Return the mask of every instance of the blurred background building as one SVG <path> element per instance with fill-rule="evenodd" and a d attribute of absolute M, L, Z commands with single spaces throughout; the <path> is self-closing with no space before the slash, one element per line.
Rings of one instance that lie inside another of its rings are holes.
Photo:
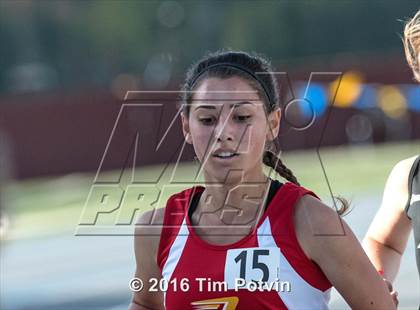
<path fill-rule="evenodd" d="M 124 96 L 128 90 L 177 90 L 182 82 L 186 69 L 208 51 L 226 48 L 260 52 L 270 58 L 277 71 L 287 72 L 294 88 L 294 97 L 303 98 L 311 72 L 339 72 L 343 73 L 334 106 L 337 117 L 329 119 L 345 125 L 325 138 L 325 145 L 356 143 L 379 143 L 420 138 L 419 91 L 405 62 L 400 35 L 404 21 L 419 7 L 416 1 L 389 2 L 379 1 L 316 1 L 261 1 L 220 2 L 202 1 L 56 1 L 52 2 L 24 1 L 1 1 L 0 6 L 0 116 L 0 128 L 9 136 L 15 150 L 16 176 L 21 178 L 81 171 L 92 171 L 98 167 L 98 158 L 104 150 Z M 331 78 L 312 82 L 306 95 L 314 107 L 302 103 L 299 109 L 304 114 L 315 112 L 318 117 L 326 116 L 336 90 Z M 308 130 L 298 136 L 294 132 L 280 142 L 285 150 L 315 147 L 318 143 L 312 138 L 313 130 Z M 117 167 L 118 163 L 110 164 L 109 168 Z"/>

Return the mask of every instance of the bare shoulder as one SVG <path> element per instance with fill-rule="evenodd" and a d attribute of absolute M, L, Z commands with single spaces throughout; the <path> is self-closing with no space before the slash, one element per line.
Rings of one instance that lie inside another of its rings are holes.
<path fill-rule="evenodd" d="M 313 258 L 313 249 L 320 249 L 320 244 L 326 245 L 325 241 L 326 239 L 331 240 L 335 236 L 337 237 L 349 235 L 349 229 L 346 223 L 341 218 L 334 208 L 328 206 L 317 198 L 310 195 L 304 195 L 297 203 L 295 209 L 294 219 L 296 235 L 299 242 L 306 255 L 310 258 Z"/>
<path fill-rule="evenodd" d="M 411 169 L 418 155 L 402 160 L 395 165 L 391 172 L 390 177 L 391 179 L 391 177 L 397 181 L 408 180 L 408 177 Z"/>
<path fill-rule="evenodd" d="M 134 247 L 136 254 L 142 253 L 142 256 L 147 255 L 151 255 L 153 261 L 156 261 L 157 253 L 159 247 L 160 237 L 162 230 L 163 220 L 165 212 L 165 208 L 159 208 L 151 210 L 141 213 L 136 222 L 134 233 Z"/>
<path fill-rule="evenodd" d="M 409 158 L 404 159 L 397 163 L 395 167 L 399 169 L 406 170 L 406 169 L 410 170 L 414 162 L 419 155 L 416 155 Z"/>
<path fill-rule="evenodd" d="M 136 222 L 134 236 L 135 234 L 135 240 L 136 248 L 143 248 L 143 247 L 154 250 L 151 253 L 156 254 L 159 243 L 163 223 L 164 215 L 164 208 L 157 208 L 141 213 Z"/>
<path fill-rule="evenodd" d="M 295 223 L 300 224 L 305 224 L 315 232 L 321 233 L 323 231 L 337 231 L 342 229 L 341 221 L 342 221 L 339 215 L 334 208 L 328 206 L 320 200 L 315 197 L 311 195 L 304 195 L 297 203 L 295 211 Z"/>
<path fill-rule="evenodd" d="M 163 224 L 164 214 L 165 208 L 155 208 L 141 213 L 137 219 L 136 224 L 136 228 L 140 231 L 150 229 L 150 226 L 157 225 L 161 225 Z"/>
<path fill-rule="evenodd" d="M 396 211 L 400 212 L 404 212 L 404 208 L 408 197 L 408 184 L 409 174 L 415 160 L 416 160 L 417 156 L 414 156 L 409 158 L 402 160 L 395 165 L 392 170 L 387 180 L 384 192 L 382 207 L 388 209 L 397 209 Z"/>

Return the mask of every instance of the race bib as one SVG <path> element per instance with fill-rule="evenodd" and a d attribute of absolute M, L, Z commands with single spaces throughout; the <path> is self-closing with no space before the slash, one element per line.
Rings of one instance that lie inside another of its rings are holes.
<path fill-rule="evenodd" d="M 267 283 L 269 284 L 278 281 L 279 277 L 280 263 L 280 249 L 276 247 L 268 247 L 266 248 L 249 248 L 231 249 L 227 251 L 224 274 L 225 281 L 228 289 L 237 289 L 246 288 L 246 285 L 241 285 L 252 282 Z"/>

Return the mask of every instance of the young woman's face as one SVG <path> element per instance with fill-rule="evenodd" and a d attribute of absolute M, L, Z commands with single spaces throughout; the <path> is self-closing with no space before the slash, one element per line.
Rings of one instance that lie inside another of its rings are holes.
<path fill-rule="evenodd" d="M 182 114 L 183 133 L 187 141 L 193 145 L 196 155 L 203 166 L 204 173 L 207 180 L 224 182 L 229 174 L 229 181 L 238 182 L 248 180 L 260 180 L 262 176 L 262 157 L 267 139 L 272 140 L 278 133 L 280 118 L 280 110 L 278 109 L 266 116 L 264 104 L 256 90 L 247 80 L 240 77 L 232 77 L 227 79 L 213 78 L 207 78 L 202 81 L 195 90 L 188 118 Z"/>

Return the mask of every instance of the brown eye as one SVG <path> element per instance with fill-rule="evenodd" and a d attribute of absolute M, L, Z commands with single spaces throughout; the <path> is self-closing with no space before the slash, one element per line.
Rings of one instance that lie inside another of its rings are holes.
<path fill-rule="evenodd" d="M 212 125 L 214 121 L 214 118 L 212 117 L 205 118 L 203 117 L 204 118 L 199 118 L 199 120 L 202 124 L 207 125 Z"/>
<path fill-rule="evenodd" d="M 235 117 L 238 121 L 242 122 L 247 120 L 251 118 L 251 115 L 239 115 Z"/>

